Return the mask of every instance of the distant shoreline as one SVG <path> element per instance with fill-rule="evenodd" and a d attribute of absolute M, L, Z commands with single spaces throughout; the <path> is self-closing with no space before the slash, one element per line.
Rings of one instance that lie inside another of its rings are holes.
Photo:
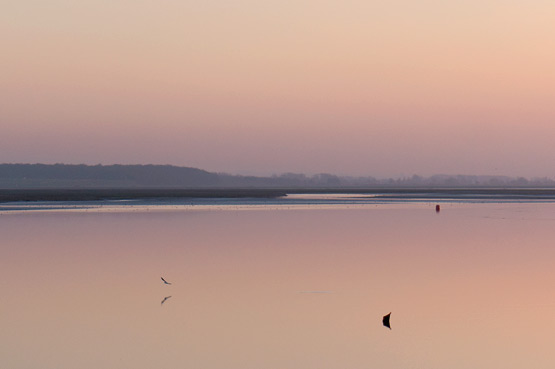
<path fill-rule="evenodd" d="M 164 189 L 121 189 L 16 189 L 0 190 L 0 203 L 10 202 L 65 201 L 94 201 L 117 200 L 150 199 L 157 198 L 275 198 L 287 195 L 284 191 L 261 189 Z"/>
<path fill-rule="evenodd" d="M 270 190 L 279 189 L 365 189 L 384 188 L 388 189 L 437 188 L 470 188 L 474 189 L 489 188 L 508 188 L 512 189 L 533 188 L 555 189 L 555 179 L 547 177 L 535 178 L 514 177 L 498 175 L 455 175 L 437 174 L 426 177 L 415 175 L 399 178 L 378 178 L 371 176 L 346 176 L 324 173 L 309 175 L 298 173 L 285 173 L 268 176 L 238 175 L 211 172 L 197 168 L 166 165 L 124 165 L 118 164 L 110 165 L 36 164 L 0 164 L 0 189 L 80 189 L 84 190 L 95 189 L 150 189 L 154 190 L 165 189 L 266 189 Z"/>
<path fill-rule="evenodd" d="M 0 203 L 13 202 L 32 202 L 49 201 L 53 202 L 72 201 L 76 202 L 87 201 L 125 200 L 167 198 L 183 199 L 190 198 L 225 198 L 229 199 L 238 198 L 277 198 L 292 194 L 347 194 L 376 195 L 382 199 L 412 199 L 436 201 L 442 200 L 471 199 L 477 200 L 486 198 L 520 200 L 550 200 L 555 201 L 555 189 L 525 188 L 512 188 L 508 189 L 492 188 L 317 188 L 288 188 L 266 189 L 251 188 L 239 189 L 234 188 L 230 189 L 223 188 L 207 189 L 139 189 L 135 188 L 123 189 L 0 189 Z"/>

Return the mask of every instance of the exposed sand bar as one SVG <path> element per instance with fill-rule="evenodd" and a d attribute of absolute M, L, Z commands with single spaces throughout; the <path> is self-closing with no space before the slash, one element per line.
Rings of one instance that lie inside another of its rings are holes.
<path fill-rule="evenodd" d="M 0 190 L 0 202 L 33 201 L 85 201 L 124 200 L 158 198 L 200 198 L 256 198 L 267 199 L 296 194 L 336 194 L 373 195 L 377 198 L 385 199 L 442 200 L 472 200 L 488 199 L 507 200 L 540 200 L 555 201 L 555 189 L 517 188 L 512 189 L 480 188 L 431 189 L 427 188 L 375 188 L 369 189 L 321 188 L 317 189 L 295 188 L 267 189 L 143 189 L 130 188 L 132 189 L 8 189 Z"/>
<path fill-rule="evenodd" d="M 0 202 L 31 201 L 90 201 L 113 200 L 123 200 L 157 198 L 274 198 L 287 195 L 283 191 L 267 189 L 167 189 L 10 189 L 8 190 L 0 190 Z"/>

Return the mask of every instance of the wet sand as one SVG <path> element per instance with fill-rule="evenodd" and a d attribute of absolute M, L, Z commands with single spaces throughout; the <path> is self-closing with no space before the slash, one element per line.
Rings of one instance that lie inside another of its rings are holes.
<path fill-rule="evenodd" d="M 127 189 L 6 189 L 0 190 L 0 203 L 24 201 L 89 201 L 167 198 L 173 199 L 202 198 L 230 198 L 252 198 L 271 199 L 296 194 L 349 194 L 372 195 L 382 199 L 445 200 L 478 200 L 482 199 L 499 200 L 538 200 L 555 201 L 555 189 L 523 188 L 506 189 L 492 188 L 317 188 L 280 188 L 272 189 L 252 188 L 238 189 L 234 188 L 194 189 L 144 189 L 131 188 Z"/>
<path fill-rule="evenodd" d="M 285 192 L 279 190 L 257 189 L 10 189 L 6 190 L 0 190 L 0 202 L 33 201 L 91 201 L 145 199 L 154 198 L 273 198 L 284 196 Z"/>

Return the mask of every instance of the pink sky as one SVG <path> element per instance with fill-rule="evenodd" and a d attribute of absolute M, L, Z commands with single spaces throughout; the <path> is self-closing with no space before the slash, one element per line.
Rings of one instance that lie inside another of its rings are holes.
<path fill-rule="evenodd" d="M 385 176 L 447 174 L 494 174 L 553 177 L 555 157 L 555 2 L 539 0 L 525 1 L 354 1 L 176 1 L 22 0 L 3 4 L 0 16 L 0 161 L 24 163 L 148 163 L 193 166 L 212 171 L 258 174 L 294 172 Z"/>

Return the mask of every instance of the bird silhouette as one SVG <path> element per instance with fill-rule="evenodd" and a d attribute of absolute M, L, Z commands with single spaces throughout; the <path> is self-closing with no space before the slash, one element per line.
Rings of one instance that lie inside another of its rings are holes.
<path fill-rule="evenodd" d="M 391 311 L 390 313 L 384 316 L 382 320 L 384 326 L 390 329 L 391 329 L 390 322 Z"/>
<path fill-rule="evenodd" d="M 166 301 L 167 300 L 173 296 L 167 296 L 161 301 L 161 305 L 163 305 Z"/>
<path fill-rule="evenodd" d="M 161 279 L 166 285 L 171 285 L 171 283 L 167 282 L 162 276 Z"/>

